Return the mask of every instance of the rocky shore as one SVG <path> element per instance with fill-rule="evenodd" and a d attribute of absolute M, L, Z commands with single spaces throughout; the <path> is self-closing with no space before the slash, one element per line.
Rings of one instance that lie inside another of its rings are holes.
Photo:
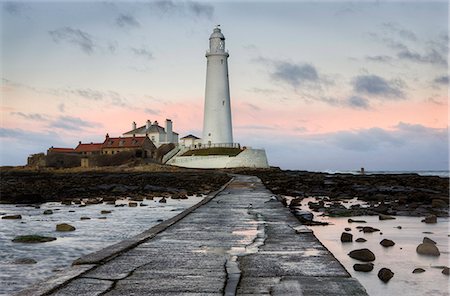
<path fill-rule="evenodd" d="M 274 193 L 288 198 L 290 203 L 299 204 L 301 200 L 307 197 L 316 197 L 317 202 L 309 202 L 309 209 L 320 212 L 328 216 L 351 216 L 374 215 L 425 216 L 434 215 L 440 217 L 449 216 L 449 179 L 436 176 L 421 176 L 417 174 L 373 174 L 367 175 L 319 173 L 302 171 L 285 171 L 275 168 L 269 169 L 232 170 L 237 173 L 255 175 L 262 179 L 264 185 Z M 349 199 L 357 198 L 361 203 L 355 204 L 349 207 L 344 206 Z"/>
<path fill-rule="evenodd" d="M 0 172 L 0 203 L 31 204 L 37 204 L 50 201 L 59 201 L 71 203 L 81 203 L 82 198 L 84 203 L 98 203 L 128 197 L 137 200 L 159 196 L 165 196 L 173 198 L 186 198 L 186 195 L 201 194 L 207 194 L 219 188 L 231 178 L 225 173 L 216 171 L 175 169 L 169 168 L 164 168 L 147 172 L 138 170 L 130 171 L 119 170 L 101 171 L 62 171 L 58 170 L 50 171 L 43 171 L 23 169 L 3 168 Z"/>

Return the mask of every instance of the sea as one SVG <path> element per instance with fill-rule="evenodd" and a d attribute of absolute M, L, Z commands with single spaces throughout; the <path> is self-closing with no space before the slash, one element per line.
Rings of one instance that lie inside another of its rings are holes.
<path fill-rule="evenodd" d="M 449 178 L 450 174 L 449 170 L 420 170 L 416 171 L 365 171 L 364 173 L 368 175 L 375 174 L 417 174 L 423 176 L 438 176 L 444 178 Z M 344 174 L 353 174 L 358 175 L 362 173 L 359 171 L 355 171 L 347 170 L 349 171 L 331 170 L 327 170 L 323 171 L 323 172 L 331 174 L 335 174 L 339 173 Z"/>

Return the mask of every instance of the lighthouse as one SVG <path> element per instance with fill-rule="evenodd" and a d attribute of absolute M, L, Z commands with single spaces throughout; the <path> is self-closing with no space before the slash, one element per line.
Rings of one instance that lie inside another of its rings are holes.
<path fill-rule="evenodd" d="M 209 49 L 206 53 L 207 63 L 206 83 L 205 94 L 203 132 L 203 136 L 202 140 L 203 144 L 208 146 L 233 144 L 231 112 L 228 73 L 228 67 L 227 60 L 229 55 L 225 48 L 225 38 L 218 25 L 210 36 L 209 41 Z"/>

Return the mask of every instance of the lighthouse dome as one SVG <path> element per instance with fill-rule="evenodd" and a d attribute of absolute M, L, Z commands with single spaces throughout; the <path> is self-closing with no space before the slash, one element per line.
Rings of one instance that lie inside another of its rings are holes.
<path fill-rule="evenodd" d="M 219 38 L 223 40 L 225 39 L 224 35 L 221 33 L 221 29 L 217 27 L 215 28 L 214 28 L 213 32 L 210 36 L 210 39 L 215 38 Z"/>

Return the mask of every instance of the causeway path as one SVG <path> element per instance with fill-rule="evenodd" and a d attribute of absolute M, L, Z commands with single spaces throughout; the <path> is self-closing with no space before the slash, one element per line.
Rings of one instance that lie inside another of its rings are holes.
<path fill-rule="evenodd" d="M 19 293 L 18 295 L 190 295 L 347 295 L 367 295 L 365 290 L 356 279 L 352 278 L 344 268 L 318 240 L 309 229 L 302 225 L 263 185 L 257 177 L 236 175 L 233 180 L 221 189 L 218 193 L 174 219 L 133 238 L 78 259 L 73 267 L 45 282 L 39 283 Z"/>

